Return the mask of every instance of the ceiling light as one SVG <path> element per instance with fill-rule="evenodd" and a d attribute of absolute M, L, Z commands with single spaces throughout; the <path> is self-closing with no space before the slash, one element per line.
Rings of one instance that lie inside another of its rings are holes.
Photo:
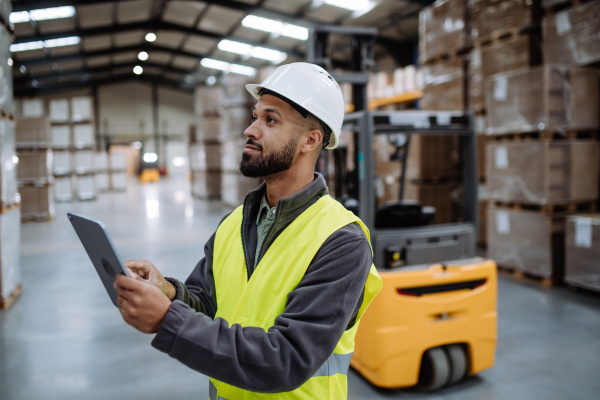
<path fill-rule="evenodd" d="M 252 57 L 263 59 L 270 61 L 274 63 L 279 63 L 287 58 L 287 54 L 276 50 L 269 49 L 261 47 L 253 47 L 251 54 Z"/>
<path fill-rule="evenodd" d="M 138 54 L 138 58 L 139 60 L 144 61 L 148 59 L 148 53 L 143 51 Z"/>
<path fill-rule="evenodd" d="M 283 24 L 281 22 L 274 20 L 260 17 L 252 15 L 248 15 L 241 22 L 242 26 L 255 29 L 273 33 L 278 32 L 282 29 Z"/>
<path fill-rule="evenodd" d="M 251 67 L 244 66 L 236 64 L 230 64 L 230 63 L 208 58 L 203 58 L 200 63 L 205 68 L 221 70 L 226 72 L 230 72 L 250 76 L 254 76 L 256 73 L 256 69 Z"/>
<path fill-rule="evenodd" d="M 150 42 L 154 42 L 156 39 L 156 35 L 153 33 L 147 33 L 145 37 L 146 41 Z"/>
<path fill-rule="evenodd" d="M 137 141 L 131 143 L 131 147 L 138 150 L 142 148 L 143 144 L 141 143 L 143 142 Z"/>
<path fill-rule="evenodd" d="M 9 47 L 11 52 L 15 52 L 31 50 L 46 48 L 58 47 L 62 46 L 73 45 L 80 43 L 80 38 L 76 36 L 72 36 L 74 37 L 69 37 L 54 39 L 43 41 L 36 41 L 23 43 L 13 44 Z"/>
<path fill-rule="evenodd" d="M 135 66 L 133 69 L 134 74 L 139 75 L 143 73 L 143 69 L 142 67 L 138 65 L 139 66 Z"/>
<path fill-rule="evenodd" d="M 262 47 L 254 47 L 247 44 L 229 40 L 221 40 L 218 44 L 218 48 L 223 51 L 227 51 L 233 53 L 267 60 L 275 63 L 279 63 L 287 58 L 287 54 L 283 52 Z"/>
<path fill-rule="evenodd" d="M 23 11 L 19 12 L 11 12 L 9 16 L 9 21 L 14 24 L 15 23 L 26 22 L 30 21 L 30 16 L 28 11 Z"/>
<path fill-rule="evenodd" d="M 230 52 L 243 55 L 247 55 L 251 52 L 253 47 L 250 45 L 238 42 L 227 40 L 221 40 L 218 44 L 219 50 Z"/>
<path fill-rule="evenodd" d="M 216 77 L 214 76 L 209 76 L 206 80 L 207 85 L 212 86 L 216 83 Z"/>
<path fill-rule="evenodd" d="M 251 15 L 247 15 L 242 21 L 242 26 L 267 32 L 274 33 L 301 40 L 307 40 L 308 36 L 308 29 L 301 26 L 290 24 L 285 24 L 279 21 Z"/>
<path fill-rule="evenodd" d="M 26 73 L 27 69 L 25 65 L 21 65 L 19 68 L 19 71 L 24 74 Z"/>
<path fill-rule="evenodd" d="M 293 38 L 300 40 L 307 40 L 309 34 L 308 29 L 304 27 L 291 24 L 286 24 L 282 29 L 280 33 L 281 35 Z"/>
<path fill-rule="evenodd" d="M 75 15 L 75 8 L 72 6 L 65 6 L 61 7 L 57 7 L 42 9 L 38 9 L 30 11 L 13 12 L 9 14 L 9 19 L 11 23 L 27 22 L 31 20 L 37 21 L 55 19 L 66 18 L 71 17 Z"/>
<path fill-rule="evenodd" d="M 325 3 L 331 5 L 342 8 L 350 10 L 355 11 L 367 8 L 369 5 L 369 0 L 325 0 Z"/>

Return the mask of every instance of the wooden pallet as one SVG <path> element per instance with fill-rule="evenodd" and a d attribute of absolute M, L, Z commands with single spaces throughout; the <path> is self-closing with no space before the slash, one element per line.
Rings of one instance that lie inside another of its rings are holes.
<path fill-rule="evenodd" d="M 5 299 L 0 298 L 0 308 L 1 310 L 5 310 L 9 308 L 16 300 L 22 292 L 23 288 L 22 284 L 20 284 L 11 294 L 10 296 Z"/>
<path fill-rule="evenodd" d="M 21 221 L 22 223 L 43 222 L 47 222 L 53 219 L 52 215 L 46 214 L 48 215 L 26 215 L 21 217 Z"/>
<path fill-rule="evenodd" d="M 537 284 L 546 287 L 554 287 L 559 285 L 560 281 L 554 278 L 549 278 L 536 276 L 532 274 L 517 270 L 513 268 L 498 265 L 498 272 L 505 276 L 509 276 L 517 280 L 529 283 Z"/>
<path fill-rule="evenodd" d="M 545 214 L 573 213 L 584 212 L 595 212 L 597 208 L 597 204 L 595 201 L 579 202 L 572 202 L 574 203 L 548 205 L 530 204 L 515 202 L 493 201 L 494 205 L 498 207 L 516 210 L 535 211 Z"/>
<path fill-rule="evenodd" d="M 564 1 L 546 8 L 545 9 L 546 14 L 552 14 L 563 10 L 568 8 L 577 6 L 592 0 L 564 0 Z"/>
<path fill-rule="evenodd" d="M 0 213 L 5 213 L 17 208 L 20 207 L 20 203 L 16 203 L 14 204 L 0 204 Z"/>
<path fill-rule="evenodd" d="M 504 29 L 495 31 L 488 35 L 483 36 L 475 40 L 475 45 L 477 46 L 484 47 L 492 45 L 496 43 L 516 37 L 521 35 L 525 30 L 515 27 L 510 27 Z"/>
<path fill-rule="evenodd" d="M 451 61 L 455 60 L 456 58 L 460 58 L 464 62 L 463 55 L 469 52 L 472 47 L 467 47 L 454 51 L 450 51 L 436 56 L 425 61 L 422 65 L 434 65 Z"/>
<path fill-rule="evenodd" d="M 512 141 L 535 140 L 565 140 L 572 139 L 596 139 L 598 136 L 598 131 L 594 130 L 569 130 L 565 132 L 543 131 L 537 131 L 514 133 L 491 135 L 486 136 L 488 141 Z"/>

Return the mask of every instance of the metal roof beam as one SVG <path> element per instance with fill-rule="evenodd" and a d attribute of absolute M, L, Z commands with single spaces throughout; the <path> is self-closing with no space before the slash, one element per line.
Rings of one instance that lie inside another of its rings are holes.
<path fill-rule="evenodd" d="M 124 24 L 110 25 L 102 27 L 81 29 L 21 37 L 16 38 L 13 43 L 17 44 L 34 41 L 54 39 L 72 36 L 78 36 L 82 38 L 100 35 L 117 33 L 135 30 L 142 30 L 155 32 L 161 30 L 167 30 L 183 32 L 189 34 L 203 36 L 212 39 L 218 40 L 227 39 L 244 43 L 254 46 L 259 46 L 284 52 L 299 57 L 304 57 L 304 54 L 295 50 L 269 44 L 265 44 L 246 39 L 217 34 L 213 32 L 183 26 L 159 20 L 150 20 L 148 21 Z"/>

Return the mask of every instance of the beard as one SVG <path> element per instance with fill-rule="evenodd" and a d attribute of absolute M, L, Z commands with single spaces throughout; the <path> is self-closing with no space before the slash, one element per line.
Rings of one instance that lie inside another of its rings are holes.
<path fill-rule="evenodd" d="M 269 176 L 289 169 L 292 165 L 298 142 L 298 138 L 293 138 L 281 148 L 269 154 L 263 154 L 261 146 L 249 139 L 246 143 L 259 147 L 262 153 L 253 156 L 247 153 L 242 153 L 242 159 L 239 166 L 239 170 L 244 176 L 254 178 Z"/>

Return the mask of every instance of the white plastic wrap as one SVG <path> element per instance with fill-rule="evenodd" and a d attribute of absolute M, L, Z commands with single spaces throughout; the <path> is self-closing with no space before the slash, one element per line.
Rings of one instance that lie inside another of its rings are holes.
<path fill-rule="evenodd" d="M 8 211 L 0 214 L 0 298 L 4 300 L 8 299 L 15 290 L 21 283 L 20 258 L 20 227 L 21 223 L 20 208 L 16 207 Z"/>

